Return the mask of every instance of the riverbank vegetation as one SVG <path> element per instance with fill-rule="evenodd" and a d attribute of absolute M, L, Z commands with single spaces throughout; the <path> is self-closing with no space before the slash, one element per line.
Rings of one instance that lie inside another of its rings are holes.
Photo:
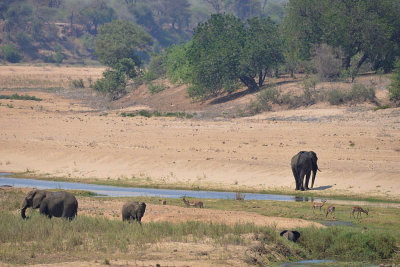
<path fill-rule="evenodd" d="M 302 235 L 298 243 L 292 243 L 280 237 L 279 230 L 274 227 L 265 227 L 248 224 L 227 225 L 222 223 L 209 223 L 190 221 L 181 223 L 159 222 L 145 223 L 141 226 L 135 223 L 123 223 L 120 218 L 112 219 L 97 215 L 80 215 L 71 222 L 56 218 L 50 220 L 34 211 L 29 220 L 22 220 L 18 212 L 20 202 L 24 195 L 21 191 L 2 191 L 0 193 L 0 260 L 5 263 L 18 264 L 51 263 L 74 261 L 84 261 L 111 262 L 120 259 L 126 260 L 131 259 L 139 260 L 155 250 L 161 254 L 168 244 L 168 249 L 163 253 L 187 253 L 184 259 L 188 260 L 195 258 L 202 262 L 215 262 L 226 263 L 233 259 L 240 264 L 261 264 L 268 265 L 274 263 L 312 259 L 333 259 L 338 265 L 343 261 L 367 263 L 396 262 L 399 258 L 398 252 L 399 236 L 389 225 L 395 226 L 394 220 L 398 221 L 397 215 L 390 209 L 382 208 L 372 210 L 368 219 L 361 220 L 352 227 L 305 228 L 299 230 Z M 257 205 L 268 213 L 284 209 L 291 210 L 293 214 L 285 213 L 288 217 L 298 217 L 299 213 L 313 214 L 308 203 L 282 203 L 263 201 L 205 200 L 205 205 L 207 209 L 248 210 L 250 206 Z M 101 206 L 102 199 L 82 196 L 77 201 L 89 200 Z M 167 205 L 184 205 L 180 199 L 169 199 Z M 150 198 L 139 198 L 149 203 L 156 203 L 158 199 Z M 373 228 L 373 224 L 380 225 L 381 229 Z M 337 215 L 341 220 L 340 205 Z M 185 251 L 184 247 L 197 251 Z M 112 197 L 111 201 L 121 201 Z M 377 219 L 371 221 L 372 217 Z"/>

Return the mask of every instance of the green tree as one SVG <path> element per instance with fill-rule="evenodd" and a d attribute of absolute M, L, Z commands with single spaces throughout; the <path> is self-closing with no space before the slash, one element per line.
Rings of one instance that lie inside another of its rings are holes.
<path fill-rule="evenodd" d="M 104 1 L 97 1 L 90 4 L 90 5 L 84 8 L 79 12 L 78 21 L 86 26 L 88 32 L 93 34 L 97 34 L 98 27 L 103 24 L 111 21 L 117 17 L 113 8 L 108 7 Z"/>
<path fill-rule="evenodd" d="M 130 22 L 119 20 L 117 20 L 112 22 L 104 24 L 100 29 L 95 44 L 96 54 L 98 57 L 99 61 L 111 68 L 103 73 L 103 78 L 99 80 L 94 84 L 93 88 L 110 96 L 112 100 L 117 99 L 126 93 L 126 80 L 134 78 L 138 75 L 141 64 L 141 60 L 137 53 L 138 50 L 148 48 L 151 44 L 152 38 L 139 27 Z"/>
<path fill-rule="evenodd" d="M 397 34 L 398 34 L 399 18 L 398 13 L 400 10 L 399 1 L 387 0 L 362 0 L 358 1 L 348 0 L 337 1 L 325 0 L 290 0 L 287 5 L 286 10 L 287 14 L 284 20 L 282 29 L 289 43 L 287 47 L 295 47 L 299 52 L 299 59 L 311 59 L 313 45 L 325 43 L 335 48 L 340 48 L 344 54 L 343 66 L 347 69 L 351 66 L 351 61 L 358 54 L 362 55 L 356 65 L 357 72 L 363 63 L 369 60 L 376 68 L 383 67 L 388 71 L 393 64 L 399 45 Z"/>
<path fill-rule="evenodd" d="M 241 54 L 241 69 L 242 71 L 241 76 L 258 77 L 258 87 L 262 86 L 268 73 L 269 72 L 277 67 L 284 62 L 284 58 L 282 50 L 283 44 L 277 27 L 270 19 L 257 18 L 248 19 L 248 25 L 245 44 Z M 243 81 L 247 86 L 251 86 L 251 84 L 247 84 Z"/>
<path fill-rule="evenodd" d="M 191 82 L 193 86 L 190 92 L 191 96 L 194 97 L 217 95 L 221 93 L 225 87 L 230 87 L 231 83 L 239 78 L 241 53 L 245 43 L 245 37 L 246 31 L 244 23 L 238 18 L 232 15 L 214 14 L 206 23 L 200 23 L 196 29 L 192 39 L 192 43 L 187 52 L 188 60 L 192 73 Z M 251 77 L 242 77 L 246 82 L 251 83 Z M 253 86 L 257 87 L 253 79 Z"/>
<path fill-rule="evenodd" d="M 136 66 L 140 66 L 141 62 L 137 52 L 139 50 L 143 50 L 150 47 L 152 40 L 150 36 L 141 28 L 128 21 L 116 20 L 105 24 L 100 29 L 95 44 L 95 52 L 100 62 L 112 68 L 114 68 L 122 59 L 127 58 L 132 60 Z"/>
<path fill-rule="evenodd" d="M 173 83 L 190 83 L 191 79 L 191 75 L 192 71 L 191 71 L 187 55 L 186 56 L 187 51 L 191 44 L 191 42 L 187 42 L 189 43 L 183 44 L 170 46 L 166 51 L 164 61 L 164 65 L 167 72 L 167 76 L 169 80 Z"/>
<path fill-rule="evenodd" d="M 18 50 L 13 44 L 9 43 L 10 44 L 5 44 L 1 47 L 2 51 L 3 54 L 6 60 L 12 63 L 16 63 L 20 61 L 22 58 L 22 56 L 20 55 Z"/>
<path fill-rule="evenodd" d="M 281 41 L 279 35 L 278 29 L 272 21 L 266 19 L 254 18 L 245 23 L 235 16 L 227 14 L 214 14 L 207 22 L 199 24 L 195 31 L 192 41 L 186 53 L 188 60 L 192 86 L 189 94 L 194 97 L 202 97 L 206 96 L 217 95 L 224 91 L 231 92 L 239 87 L 237 85 L 239 81 L 241 82 L 251 90 L 256 90 L 263 85 L 268 70 L 280 64 L 283 60 L 283 56 L 281 50 Z"/>
<path fill-rule="evenodd" d="M 102 78 L 98 80 L 94 83 L 93 88 L 94 89 L 102 93 L 106 94 L 110 96 L 111 100 L 115 100 L 119 98 L 125 94 L 126 92 L 126 77 L 125 75 L 122 71 L 109 69 L 104 72 L 103 73 L 103 78 Z"/>

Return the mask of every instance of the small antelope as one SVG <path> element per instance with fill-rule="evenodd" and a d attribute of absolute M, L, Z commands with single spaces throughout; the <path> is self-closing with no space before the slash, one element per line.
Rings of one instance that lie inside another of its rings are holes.
<path fill-rule="evenodd" d="M 164 199 L 159 199 L 159 201 L 160 201 L 162 205 L 166 205 L 167 203 L 168 202 Z"/>
<path fill-rule="evenodd" d="M 361 219 L 361 214 L 362 212 L 366 214 L 367 216 L 369 211 L 370 210 L 365 210 L 358 206 L 354 206 L 352 209 L 352 213 L 351 211 L 350 218 L 352 214 L 355 219 L 354 213 L 357 212 L 357 218 L 360 217 Z"/>
<path fill-rule="evenodd" d="M 335 220 L 335 206 L 329 206 L 326 211 L 326 218 L 330 212 Z"/>
<path fill-rule="evenodd" d="M 183 197 L 183 201 L 186 205 L 188 207 L 192 206 L 201 208 L 205 207 L 203 205 L 203 202 L 201 201 L 188 201 L 184 198 L 186 197 Z"/>
<path fill-rule="evenodd" d="M 323 207 L 327 200 L 321 200 L 321 202 L 312 202 L 312 207 L 314 214 L 315 212 L 315 208 L 318 208 L 319 206 L 320 212 L 321 214 L 321 208 Z"/>

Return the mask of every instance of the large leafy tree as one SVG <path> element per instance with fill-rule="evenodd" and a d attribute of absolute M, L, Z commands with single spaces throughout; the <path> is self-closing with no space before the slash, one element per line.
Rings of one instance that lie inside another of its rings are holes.
<path fill-rule="evenodd" d="M 245 43 L 245 38 L 246 30 L 244 24 L 237 17 L 230 15 L 214 14 L 206 23 L 200 23 L 196 29 L 192 39 L 192 44 L 188 50 L 187 54 L 193 75 L 192 80 L 193 87 L 192 90 L 192 96 L 197 96 L 216 95 L 222 92 L 224 88 L 229 87 L 233 82 L 239 78 L 240 64 L 240 56 Z"/>
<path fill-rule="evenodd" d="M 150 47 L 152 43 L 152 38 L 141 28 L 128 21 L 120 20 L 116 20 L 105 24 L 100 29 L 95 44 L 96 55 L 97 55 L 100 62 L 113 68 L 123 59 L 126 58 L 130 59 L 135 62 L 138 67 L 141 63 L 136 51 L 146 49 Z"/>
<path fill-rule="evenodd" d="M 248 20 L 248 25 L 245 44 L 241 56 L 241 76 L 253 78 L 251 79 L 258 78 L 257 83 L 258 87 L 262 86 L 268 73 L 272 69 L 277 68 L 280 64 L 284 62 L 284 57 L 282 51 L 282 41 L 277 27 L 270 19 L 258 18 L 257 17 Z M 247 86 L 252 87 L 252 82 L 248 84 L 240 78 Z"/>
<path fill-rule="evenodd" d="M 286 35 L 287 47 L 291 49 L 295 48 L 298 53 L 299 58 L 308 59 L 312 54 L 312 47 L 316 44 L 326 43 L 335 48 L 340 48 L 344 54 L 343 66 L 347 69 L 350 67 L 352 59 L 357 55 L 363 55 L 358 58 L 357 67 L 358 69 L 367 59 L 377 67 L 382 67 L 388 71 L 393 65 L 395 57 L 395 52 L 398 48 L 399 44 L 395 37 L 398 33 L 399 17 L 399 0 L 358 0 L 360 1 L 346 0 L 337 1 L 329 0 L 290 0 L 287 5 L 286 11 L 287 15 L 284 20 L 283 29 Z"/>
<path fill-rule="evenodd" d="M 88 6 L 84 8 L 79 12 L 78 21 L 86 26 L 87 30 L 93 34 L 97 34 L 98 27 L 106 23 L 111 21 L 116 18 L 115 10 L 107 6 L 106 2 L 102 1 L 95 1 L 97 2 L 92 1 Z"/>
<path fill-rule="evenodd" d="M 219 94 L 224 91 L 231 92 L 240 87 L 236 86 L 241 82 L 251 90 L 256 90 L 263 85 L 267 71 L 272 67 L 276 66 L 282 62 L 283 58 L 280 50 L 281 44 L 277 27 L 269 20 L 256 18 L 252 19 L 245 23 L 235 16 L 227 14 L 214 14 L 207 22 L 199 24 L 193 36 L 192 42 L 187 51 L 188 62 L 192 80 L 191 79 L 192 86 L 189 92 L 190 96 L 201 97 Z"/>
<path fill-rule="evenodd" d="M 126 93 L 125 88 L 127 79 L 136 77 L 138 72 L 137 69 L 141 66 L 141 61 L 137 53 L 138 50 L 146 49 L 152 44 L 152 40 L 149 34 L 145 33 L 144 30 L 130 22 L 118 20 L 104 24 L 100 29 L 95 43 L 96 51 L 99 61 L 111 68 L 103 72 L 103 78 L 96 81 L 93 88 L 110 96 L 112 100 L 118 99 Z"/>

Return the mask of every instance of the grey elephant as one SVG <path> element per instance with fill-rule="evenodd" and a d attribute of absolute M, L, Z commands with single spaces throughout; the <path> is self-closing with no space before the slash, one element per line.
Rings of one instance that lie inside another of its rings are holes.
<path fill-rule="evenodd" d="M 280 236 L 282 236 L 289 240 L 290 241 L 296 242 L 299 238 L 300 237 L 300 233 L 297 231 L 296 231 L 285 230 L 280 233 Z"/>
<path fill-rule="evenodd" d="M 139 222 L 141 225 L 141 220 L 144 215 L 146 208 L 146 204 L 143 202 L 127 202 L 129 203 L 125 203 L 122 208 L 122 220 L 124 221 L 129 220 L 127 221 L 135 220 Z"/>
<path fill-rule="evenodd" d="M 295 179 L 296 185 L 296 190 L 309 190 L 308 186 L 311 173 L 313 171 L 311 188 L 313 188 L 314 183 L 317 171 L 320 171 L 317 164 L 318 157 L 314 151 L 301 151 L 291 158 L 291 166 L 293 174 Z M 304 181 L 304 176 L 306 176 L 305 184 Z"/>
<path fill-rule="evenodd" d="M 28 207 L 35 209 L 39 208 L 40 213 L 45 215 L 50 218 L 55 217 L 59 217 L 66 218 L 72 220 L 77 214 L 78 206 L 78 202 L 74 195 L 68 192 L 64 191 L 52 192 L 44 190 L 31 190 L 27 195 L 24 200 L 22 204 L 21 215 L 23 219 L 26 219 L 25 212 Z"/>

